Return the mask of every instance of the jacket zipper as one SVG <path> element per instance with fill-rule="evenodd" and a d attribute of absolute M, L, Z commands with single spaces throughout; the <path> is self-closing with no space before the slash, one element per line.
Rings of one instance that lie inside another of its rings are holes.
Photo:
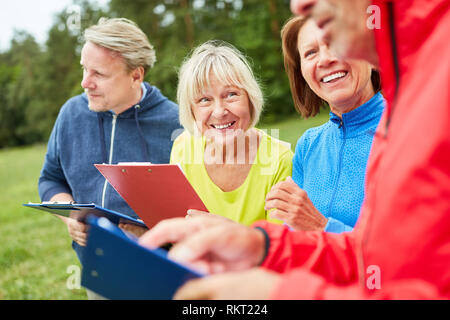
<path fill-rule="evenodd" d="M 394 68 L 395 78 L 395 88 L 393 100 L 390 112 L 387 119 L 385 129 L 384 135 L 384 139 L 387 139 L 388 130 L 394 109 L 394 105 L 398 94 L 399 85 L 400 81 L 400 75 L 399 64 L 395 26 L 395 16 L 394 3 L 391 1 L 386 3 L 388 16 L 390 37 L 392 49 L 392 56 Z M 372 209 L 368 208 L 366 210 L 367 217 L 363 226 L 361 226 L 362 230 L 361 242 L 360 244 L 359 253 L 356 253 L 357 258 L 359 261 L 358 265 L 359 269 L 358 271 L 361 288 L 365 288 L 366 286 L 365 275 L 366 277 L 365 265 L 365 261 L 364 257 L 363 248 L 367 243 L 370 231 L 370 227 L 372 226 L 371 220 L 373 215 L 372 214 Z"/>
<path fill-rule="evenodd" d="M 392 105 L 388 113 L 385 127 L 384 138 L 387 138 L 390 122 L 392 118 L 394 110 L 394 106 L 398 92 L 399 87 L 400 83 L 400 69 L 398 57 L 397 43 L 396 38 L 395 23 L 395 19 L 394 2 L 389 2 L 385 5 L 387 5 L 388 17 L 390 34 L 390 38 L 392 50 L 393 68 L 394 66 L 395 84 L 394 95 Z"/>
<path fill-rule="evenodd" d="M 108 164 L 112 164 L 113 151 L 114 147 L 115 130 L 117 119 L 117 115 L 115 114 L 113 115 L 112 124 L 112 128 L 110 144 L 110 152 L 109 157 Z M 102 207 L 105 207 L 105 201 L 106 191 L 108 183 L 106 179 L 105 178 L 102 195 Z"/>
<path fill-rule="evenodd" d="M 341 119 L 340 118 L 339 129 L 342 128 L 343 132 L 343 142 L 340 149 L 339 155 L 338 170 L 336 183 L 330 202 L 328 212 L 328 214 L 331 218 L 331 211 L 336 195 L 340 177 L 342 167 L 342 163 L 343 153 L 346 142 L 346 131 L 343 120 Z"/>

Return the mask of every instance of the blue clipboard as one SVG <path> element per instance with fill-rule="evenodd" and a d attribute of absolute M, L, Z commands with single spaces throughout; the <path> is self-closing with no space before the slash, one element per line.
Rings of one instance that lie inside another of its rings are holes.
<path fill-rule="evenodd" d="M 56 203 L 47 203 L 33 203 L 23 204 L 24 206 L 33 208 L 51 213 L 57 215 L 73 218 L 77 220 L 82 222 L 86 221 L 87 217 L 91 215 L 99 217 L 104 217 L 108 219 L 115 224 L 123 223 L 127 223 L 136 224 L 136 225 L 146 227 L 146 226 L 142 220 L 136 219 L 118 212 L 104 208 L 95 204 L 84 204 Z"/>
<path fill-rule="evenodd" d="M 151 299 L 162 300 L 171 299 L 178 288 L 188 280 L 204 276 L 203 275 L 167 258 L 167 251 L 160 249 L 150 250 L 138 244 L 136 238 L 123 231 L 104 218 L 89 217 L 87 221 L 90 226 L 87 245 L 84 249 L 84 256 L 81 285 L 108 299 L 121 300 L 147 300 Z"/>

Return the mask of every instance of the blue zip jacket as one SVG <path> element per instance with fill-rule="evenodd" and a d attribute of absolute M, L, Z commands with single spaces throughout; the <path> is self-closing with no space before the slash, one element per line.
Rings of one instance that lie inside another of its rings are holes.
<path fill-rule="evenodd" d="M 93 164 L 105 163 L 116 164 L 120 162 L 138 162 L 169 163 L 172 144 L 177 135 L 181 132 L 178 117 L 178 106 L 167 98 L 154 86 L 145 83 L 144 98 L 136 105 L 116 116 L 112 111 L 102 112 L 96 112 L 89 110 L 87 97 L 84 93 L 68 100 L 61 109 L 48 142 L 48 148 L 38 185 L 39 193 L 42 201 L 47 201 L 58 193 L 65 192 L 71 194 L 77 203 L 94 203 L 136 218 L 137 216 L 116 191 L 107 182 Z"/>
<path fill-rule="evenodd" d="M 99 171 L 95 168 L 93 164 L 103 163 L 116 164 L 120 162 L 138 162 L 169 163 L 172 144 L 175 139 L 182 131 L 178 118 L 178 106 L 167 98 L 154 86 L 143 83 L 143 97 L 139 103 L 117 116 L 112 111 L 102 112 L 96 112 L 89 110 L 87 97 L 84 93 L 68 100 L 61 109 L 54 126 L 49 140 L 47 152 L 38 185 L 41 201 L 49 201 L 56 193 L 70 193 L 77 203 L 94 203 L 130 216 L 136 218 L 138 217 L 123 199 L 106 181 Z M 72 246 L 83 265 L 84 249 L 73 241 Z"/>
<path fill-rule="evenodd" d="M 342 120 L 330 111 L 330 120 L 321 126 L 307 130 L 298 141 L 293 160 L 293 179 L 299 187 L 306 191 L 308 196 L 314 205 L 328 220 L 325 231 L 336 233 L 351 231 L 357 221 L 364 197 L 364 187 L 366 166 L 374 135 L 386 103 L 381 93 L 376 93 L 368 102 L 349 112 L 342 115 Z"/>

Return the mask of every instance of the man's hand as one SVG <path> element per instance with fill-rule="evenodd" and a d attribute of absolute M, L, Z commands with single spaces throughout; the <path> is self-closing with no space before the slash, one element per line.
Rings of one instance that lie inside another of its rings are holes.
<path fill-rule="evenodd" d="M 61 216 L 56 216 L 59 218 L 66 224 L 69 233 L 72 239 L 81 246 L 87 246 L 87 234 L 88 226 L 85 224 L 74 219 Z M 53 202 L 70 203 L 74 200 L 71 194 L 65 193 L 60 193 L 55 195 L 51 198 L 49 202 Z"/>
<path fill-rule="evenodd" d="M 250 269 L 252 270 L 210 276 L 200 279 L 193 280 L 188 282 L 175 293 L 174 299 L 182 300 L 255 300 L 264 300 L 269 299 L 271 294 L 275 288 L 280 278 L 279 274 L 258 268 Z"/>
<path fill-rule="evenodd" d="M 125 231 L 130 233 L 139 238 L 140 237 L 148 231 L 148 228 L 144 227 L 129 223 L 119 223 L 119 228 Z"/>
<path fill-rule="evenodd" d="M 265 210 L 277 209 L 268 215 L 272 218 L 282 220 L 291 227 L 296 230 L 310 231 L 319 230 L 324 230 L 328 220 L 315 208 L 305 191 L 300 188 L 292 179 L 290 176 L 284 181 L 280 182 L 273 186 L 270 192 L 267 194 L 266 199 Z"/>
<path fill-rule="evenodd" d="M 64 222 L 66 225 L 68 229 L 68 231 L 72 239 L 81 246 L 86 246 L 87 244 L 87 236 L 88 226 L 84 223 L 83 223 L 71 218 L 60 217 Z"/>
<path fill-rule="evenodd" d="M 156 248 L 167 243 L 176 243 L 182 241 L 187 237 L 196 233 L 214 226 L 220 225 L 224 223 L 223 219 L 218 219 L 212 215 L 199 215 L 192 219 L 180 218 L 176 218 L 164 220 L 160 222 L 143 235 L 139 242 L 143 245 L 150 248 Z"/>
<path fill-rule="evenodd" d="M 225 221 L 234 221 L 230 219 L 219 215 L 208 212 L 192 209 L 191 209 L 187 211 L 186 219 L 187 218 L 191 218 L 201 216 L 206 216 L 214 218 L 221 219 Z"/>
<path fill-rule="evenodd" d="M 179 218 L 162 221 L 148 232 L 140 239 L 140 243 L 144 246 L 153 248 L 158 247 L 166 243 L 176 243 L 169 252 L 169 257 L 175 260 L 188 265 L 204 273 L 218 273 L 228 271 L 239 271 L 249 269 L 259 264 L 263 259 L 265 247 L 265 239 L 261 231 L 244 226 L 234 222 L 206 215 L 189 219 Z"/>

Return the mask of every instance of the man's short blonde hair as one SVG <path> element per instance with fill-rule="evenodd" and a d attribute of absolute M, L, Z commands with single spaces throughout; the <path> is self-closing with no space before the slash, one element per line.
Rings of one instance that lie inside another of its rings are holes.
<path fill-rule="evenodd" d="M 143 67 L 145 73 L 152 68 L 156 60 L 155 51 L 144 32 L 132 21 L 125 18 L 101 18 L 97 24 L 86 29 L 84 33 L 84 38 L 86 42 L 90 42 L 99 46 L 110 50 L 121 55 L 125 62 L 129 72 L 139 67 Z"/>
<path fill-rule="evenodd" d="M 210 86 L 211 75 L 221 80 L 226 84 L 235 86 L 246 91 L 250 101 L 251 109 L 251 122 L 248 129 L 254 127 L 257 123 L 261 114 L 264 100 L 262 92 L 259 85 L 247 60 L 241 52 L 231 45 L 225 42 L 216 40 L 206 42 L 195 49 L 190 57 L 185 60 L 182 65 L 179 72 L 179 79 L 177 91 L 177 99 L 179 106 L 179 114 L 180 122 L 185 129 L 193 135 L 196 131 L 196 126 L 192 108 L 195 98 L 199 96 L 205 88 Z"/>

